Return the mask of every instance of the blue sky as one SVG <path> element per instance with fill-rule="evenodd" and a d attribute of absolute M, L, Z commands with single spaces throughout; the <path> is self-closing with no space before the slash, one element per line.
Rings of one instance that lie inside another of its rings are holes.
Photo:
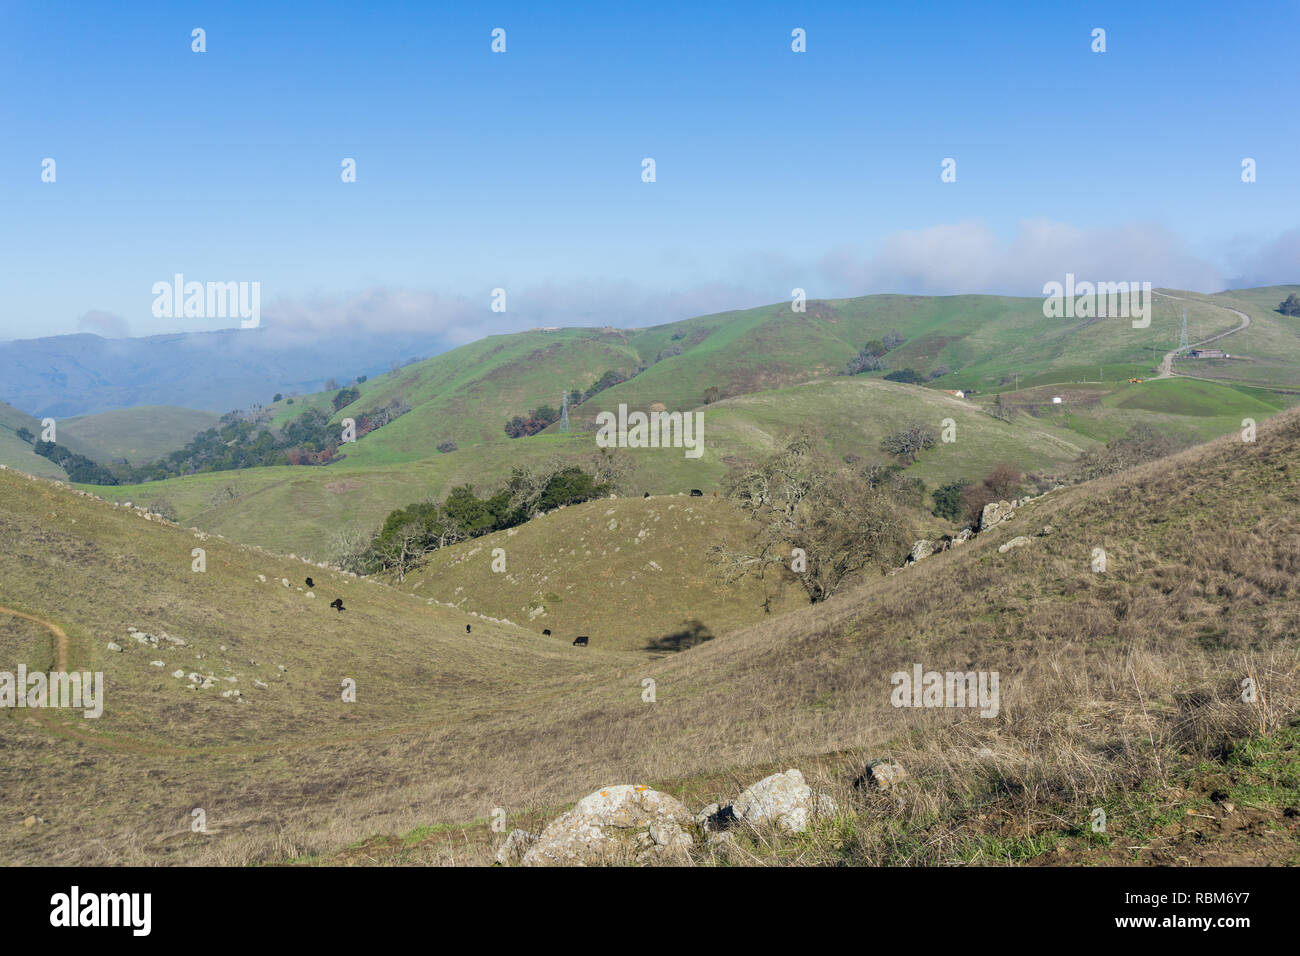
<path fill-rule="evenodd" d="M 533 324 L 640 324 L 788 298 L 795 284 L 816 298 L 890 291 L 1033 293 L 1065 272 L 1212 290 L 1232 281 L 1300 281 L 1300 74 L 1293 65 L 1300 4 L 1278 3 L 761 4 L 486 4 L 451 10 L 429 3 L 20 4 L 0 3 L 0 339 L 88 331 L 136 334 L 230 326 L 232 321 L 154 318 L 151 285 L 178 272 L 198 281 L 260 281 L 266 322 L 315 327 L 439 327 L 458 339 Z M 507 314 L 488 311 L 491 288 L 507 288 Z M 1241 183 L 1242 157 L 1257 160 L 1258 182 Z M 940 182 L 940 161 L 957 159 L 957 182 Z M 357 183 L 339 181 L 343 158 L 356 158 Z M 206 29 L 207 53 L 190 52 L 192 28 Z M 1091 52 L 1092 28 L 1106 29 L 1107 53 Z M 492 54 L 490 32 L 506 29 L 507 53 Z M 807 53 L 790 51 L 794 27 L 807 30 Z M 656 159 L 657 182 L 641 182 L 642 158 Z M 56 159 L 57 182 L 40 182 L 44 157 Z"/>

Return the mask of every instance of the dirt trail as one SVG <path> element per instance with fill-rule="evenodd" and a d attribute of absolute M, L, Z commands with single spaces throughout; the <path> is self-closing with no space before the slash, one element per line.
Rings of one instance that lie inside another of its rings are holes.
<path fill-rule="evenodd" d="M 56 639 L 57 671 L 64 672 L 68 671 L 70 642 L 67 635 L 58 625 L 36 616 L 0 604 L 0 613 L 22 618 L 33 622 L 45 627 L 53 633 Z"/>
<path fill-rule="evenodd" d="M 1230 311 L 1241 319 L 1241 324 L 1233 328 L 1198 342 L 1189 344 L 1189 348 L 1198 348 L 1245 329 L 1251 324 L 1250 316 L 1238 310 L 1212 302 L 1207 304 Z M 1153 377 L 1157 379 L 1171 377 L 1175 374 L 1173 370 L 1173 361 L 1180 350 L 1176 349 L 1165 354 L 1161 361 L 1159 374 Z M 1185 298 L 1157 292 L 1160 296 L 1181 301 L 1203 301 L 1201 300 L 1189 300 Z"/>

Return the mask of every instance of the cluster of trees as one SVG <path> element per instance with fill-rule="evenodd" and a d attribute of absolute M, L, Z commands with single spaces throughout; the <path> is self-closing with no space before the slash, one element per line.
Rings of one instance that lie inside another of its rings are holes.
<path fill-rule="evenodd" d="M 980 482 L 955 481 L 939 487 L 931 494 L 934 502 L 933 514 L 954 522 L 960 521 L 970 524 L 977 523 L 985 506 L 989 503 L 1017 497 L 1023 483 L 1023 474 L 1014 466 L 1006 462 L 997 464 Z"/>
<path fill-rule="evenodd" d="M 1300 296 L 1293 292 L 1280 304 L 1278 310 L 1281 314 L 1289 316 L 1300 316 Z"/>
<path fill-rule="evenodd" d="M 737 546 L 722 542 L 709 550 L 723 580 L 729 584 L 751 574 L 765 580 L 768 571 L 777 566 L 787 569 L 803 588 L 811 603 L 825 600 L 853 575 L 874 568 L 897 567 L 908 553 L 914 534 L 882 471 L 855 471 L 816 452 L 815 438 L 805 433 L 790 439 L 783 448 L 754 467 L 733 469 L 723 480 L 727 495 L 741 505 L 758 525 L 757 535 Z"/>
<path fill-rule="evenodd" d="M 881 371 L 889 368 L 883 357 L 903 343 L 902 335 L 895 330 L 878 339 L 874 339 L 866 343 L 855 358 L 849 362 L 839 374 L 846 375 L 854 375 L 872 371 Z"/>
<path fill-rule="evenodd" d="M 339 390 L 333 397 L 332 402 L 334 410 L 337 411 L 360 398 L 360 390 L 355 387 L 350 387 Z"/>
<path fill-rule="evenodd" d="M 546 404 L 535 409 L 530 409 L 526 416 L 513 416 L 504 426 L 505 433 L 511 438 L 525 437 L 537 434 L 561 418 L 561 411 Z M 569 392 L 568 400 L 571 407 L 581 404 L 600 392 L 626 381 L 643 370 L 638 368 L 631 376 L 617 370 L 608 370 L 585 390 L 575 389 Z"/>
<path fill-rule="evenodd" d="M 539 408 L 531 410 L 524 416 L 515 416 L 508 421 L 505 426 L 505 432 L 509 438 L 525 437 L 537 434 L 556 421 L 561 417 L 561 412 L 548 405 L 544 405 Z"/>
<path fill-rule="evenodd" d="M 479 497 L 469 484 L 454 488 L 441 503 L 429 501 L 415 503 L 393 511 L 366 547 L 340 557 L 341 563 L 349 569 L 365 573 L 387 570 L 394 571 L 400 580 L 434 551 L 461 541 L 520 525 L 542 512 L 564 505 L 576 504 L 609 494 L 612 485 L 598 481 L 598 476 L 574 464 L 553 470 L 513 469 L 510 480 L 486 497 Z"/>
<path fill-rule="evenodd" d="M 888 373 L 884 377 L 885 380 L 907 384 L 918 384 L 924 381 L 923 377 L 913 369 L 909 368 L 899 370 Z"/>
<path fill-rule="evenodd" d="M 934 446 L 937 440 L 936 433 L 928 426 L 914 423 L 908 427 L 885 436 L 881 444 L 882 450 L 898 458 L 905 465 L 912 464 L 922 451 Z"/>
<path fill-rule="evenodd" d="M 249 417 L 241 411 L 233 411 L 223 416 L 217 426 L 198 434 L 182 448 L 150 463 L 136 467 L 124 464 L 112 471 L 96 465 L 98 472 L 89 472 L 82 466 L 78 473 L 96 474 L 100 480 L 76 477 L 72 480 L 98 484 L 141 483 L 198 473 L 282 465 L 320 465 L 335 460 L 342 442 L 342 431 L 338 425 L 331 425 L 325 411 L 310 409 L 291 421 L 278 432 L 272 430 L 257 416 Z M 409 404 L 397 397 L 386 405 L 355 416 L 357 439 L 411 410 Z"/>
<path fill-rule="evenodd" d="M 34 452 L 48 459 L 63 468 L 72 482 L 99 485 L 114 485 L 119 483 L 117 478 L 110 470 L 99 464 L 56 443 L 38 440 L 34 442 Z M 17 435 L 25 440 L 31 440 L 31 433 L 25 429 L 20 429 Z"/>

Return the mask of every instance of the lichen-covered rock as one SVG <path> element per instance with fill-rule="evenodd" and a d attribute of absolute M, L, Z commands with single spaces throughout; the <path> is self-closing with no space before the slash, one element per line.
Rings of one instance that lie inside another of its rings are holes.
<path fill-rule="evenodd" d="M 981 514 L 979 529 L 981 533 L 992 527 L 1011 519 L 1015 516 L 1014 505 L 1005 501 L 991 502 L 985 505 Z"/>
<path fill-rule="evenodd" d="M 809 820 L 813 815 L 834 813 L 836 809 L 833 799 L 827 795 L 814 793 L 799 770 L 792 769 L 765 778 L 743 791 L 731 807 L 736 818 L 751 824 L 769 823 L 789 832 L 796 833 L 805 830 Z"/>
<path fill-rule="evenodd" d="M 646 854 L 682 850 L 691 843 L 686 829 L 693 822 L 689 810 L 674 798 L 643 785 L 619 785 L 602 789 L 586 796 L 569 811 L 552 821 L 523 856 L 523 865 L 593 865 L 631 863 Z"/>
<path fill-rule="evenodd" d="M 999 553 L 1004 553 L 1015 548 L 1024 546 L 1031 543 L 1031 538 L 1024 536 L 1018 536 L 1000 545 L 998 549 Z"/>
<path fill-rule="evenodd" d="M 935 549 L 933 545 L 930 541 L 922 539 L 915 542 L 908 558 L 909 562 L 915 563 L 931 555 Z"/>

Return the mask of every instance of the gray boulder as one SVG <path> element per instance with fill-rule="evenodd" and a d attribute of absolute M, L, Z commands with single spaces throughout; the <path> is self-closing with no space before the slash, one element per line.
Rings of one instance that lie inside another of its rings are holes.
<path fill-rule="evenodd" d="M 1005 501 L 987 503 L 982 510 L 979 527 L 981 533 L 988 529 L 1013 518 L 1015 514 L 1014 505 Z"/>
<path fill-rule="evenodd" d="M 597 791 L 583 798 L 569 811 L 552 821 L 522 857 L 524 866 L 565 865 L 601 865 L 634 863 L 648 855 L 681 851 L 692 842 L 686 829 L 693 821 L 689 810 L 674 798 L 643 785 L 618 785 Z"/>
<path fill-rule="evenodd" d="M 999 553 L 1004 553 L 1015 548 L 1024 546 L 1031 543 L 1031 538 L 1024 536 L 1018 536 L 1000 545 L 998 549 Z"/>
<path fill-rule="evenodd" d="M 829 795 L 814 793 L 799 770 L 792 769 L 785 772 L 770 775 L 742 792 L 731 808 L 736 818 L 750 824 L 772 824 L 787 832 L 798 833 L 806 829 L 809 819 L 815 815 L 835 813 L 837 807 Z"/>

